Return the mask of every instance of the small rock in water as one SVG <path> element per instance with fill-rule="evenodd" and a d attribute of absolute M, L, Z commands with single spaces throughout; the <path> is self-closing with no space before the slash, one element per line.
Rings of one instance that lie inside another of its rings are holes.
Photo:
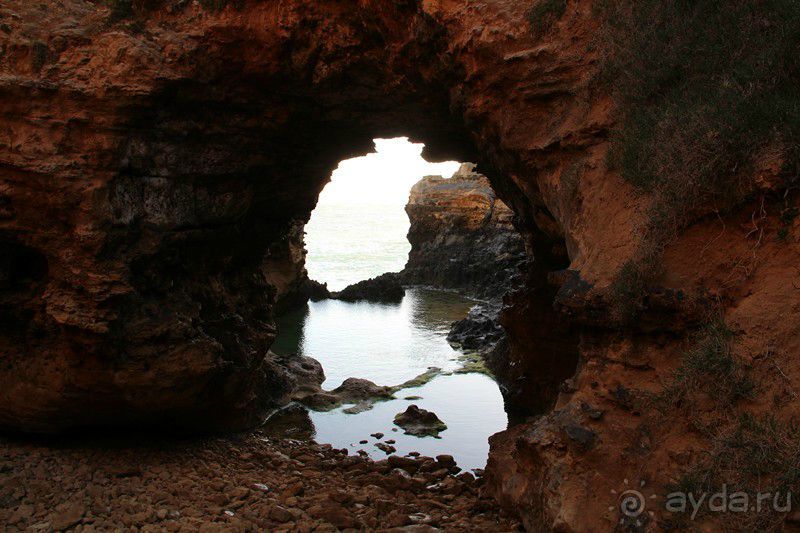
<path fill-rule="evenodd" d="M 393 439 L 387 439 L 385 442 L 388 444 L 394 444 L 397 442 Z"/>
<path fill-rule="evenodd" d="M 367 444 L 368 442 L 369 441 L 365 439 L 360 441 L 359 440 L 359 444 Z"/>
<path fill-rule="evenodd" d="M 423 436 L 432 436 L 437 437 L 440 432 L 447 429 L 446 424 L 440 420 L 435 413 L 422 409 L 413 404 L 408 407 L 406 411 L 397 415 L 394 419 L 394 423 L 404 429 L 406 434 L 422 437 Z"/>
<path fill-rule="evenodd" d="M 370 435 L 376 439 L 382 439 L 384 435 L 383 433 L 378 432 Z"/>
<path fill-rule="evenodd" d="M 396 452 L 396 448 L 388 444 L 380 442 L 379 442 L 375 444 L 376 447 L 381 450 L 388 455 L 392 454 L 392 453 Z"/>

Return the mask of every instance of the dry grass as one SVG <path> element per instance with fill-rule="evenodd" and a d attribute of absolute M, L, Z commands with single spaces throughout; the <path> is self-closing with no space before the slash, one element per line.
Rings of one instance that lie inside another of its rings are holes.
<path fill-rule="evenodd" d="M 674 236 L 702 215 L 731 208 L 746 200 L 754 190 L 753 175 L 757 158 L 769 148 L 779 150 L 784 160 L 782 173 L 788 187 L 797 182 L 800 171 L 800 3 L 795 0 L 733 0 L 721 3 L 715 0 L 624 0 L 602 2 L 599 9 L 606 19 L 605 43 L 608 57 L 605 79 L 612 85 L 623 117 L 613 135 L 611 162 L 631 184 L 654 198 L 643 233 L 643 247 L 623 274 L 629 278 L 613 289 L 621 299 L 645 286 L 659 271 L 652 268 L 661 252 Z"/>

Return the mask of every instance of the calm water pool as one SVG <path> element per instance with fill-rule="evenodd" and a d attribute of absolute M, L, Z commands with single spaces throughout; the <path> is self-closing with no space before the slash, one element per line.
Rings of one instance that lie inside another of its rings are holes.
<path fill-rule="evenodd" d="M 272 350 L 280 354 L 297 353 L 317 358 L 327 373 L 323 388 L 333 389 L 348 377 L 366 378 L 380 385 L 397 385 L 415 377 L 434 366 L 449 372 L 459 368 L 459 353 L 447 343 L 446 338 L 451 322 L 464 317 L 474 302 L 449 292 L 412 288 L 400 304 L 352 303 L 330 300 L 313 303 L 279 319 L 280 335 Z M 356 414 L 344 414 L 341 408 L 328 412 L 310 412 L 316 440 L 353 451 L 362 449 L 377 459 L 385 457 L 383 452 L 374 447 L 376 440 L 368 435 L 378 432 L 385 433 L 384 439 L 394 439 L 398 455 L 417 450 L 424 455 L 452 454 L 463 469 L 484 468 L 488 451 L 488 436 L 506 428 L 508 421 L 497 385 L 489 376 L 474 374 L 441 375 L 423 386 L 398 391 L 396 400 L 378 403 L 371 410 Z M 449 427 L 436 438 L 408 436 L 393 425 L 393 417 L 412 403 L 436 413 Z M 421 396 L 420 400 L 405 400 L 406 396 Z M 365 439 L 369 442 L 363 446 L 358 442 Z"/>

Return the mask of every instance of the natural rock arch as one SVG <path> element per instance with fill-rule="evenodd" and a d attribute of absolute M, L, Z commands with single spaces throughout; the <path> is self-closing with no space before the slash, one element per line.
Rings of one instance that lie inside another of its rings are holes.
<path fill-rule="evenodd" d="M 291 377 L 266 355 L 275 333 L 270 313 L 276 293 L 266 274 L 272 249 L 298 221 L 306 220 L 330 171 L 340 159 L 366 152 L 372 138 L 404 134 L 427 143 L 429 157 L 477 161 L 519 213 L 521 227 L 533 241 L 532 210 L 500 168 L 509 164 L 463 103 L 465 65 L 455 58 L 446 24 L 416 2 L 365 2 L 355 7 L 346 2 L 280 4 L 250 1 L 215 12 L 196 7 L 137 9 L 133 20 L 110 21 L 106 11 L 70 2 L 56 18 L 22 2 L 12 3 L 22 20 L 38 23 L 36 29 L 13 29 L 11 38 L 29 37 L 29 46 L 6 47 L 8 68 L 18 77 L 3 84 L 3 115 L 10 117 L 10 130 L 26 136 L 3 147 L 3 196 L 11 214 L 0 222 L 4 241 L 43 257 L 48 265 L 48 279 L 32 285 L 29 299 L 4 298 L 2 312 L 20 326 L 14 335 L 0 337 L 4 357 L 0 425 L 7 428 L 46 431 L 79 425 L 153 423 L 208 428 L 234 428 L 255 424 L 291 390 Z"/>

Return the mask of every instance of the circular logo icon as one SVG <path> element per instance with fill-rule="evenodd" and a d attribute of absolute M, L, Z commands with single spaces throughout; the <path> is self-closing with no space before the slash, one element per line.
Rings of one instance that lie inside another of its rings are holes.
<path fill-rule="evenodd" d="M 626 490 L 619 495 L 619 504 L 621 512 L 626 516 L 631 518 L 635 518 L 642 514 L 645 510 L 646 502 L 644 496 L 639 492 L 635 490 Z"/>

